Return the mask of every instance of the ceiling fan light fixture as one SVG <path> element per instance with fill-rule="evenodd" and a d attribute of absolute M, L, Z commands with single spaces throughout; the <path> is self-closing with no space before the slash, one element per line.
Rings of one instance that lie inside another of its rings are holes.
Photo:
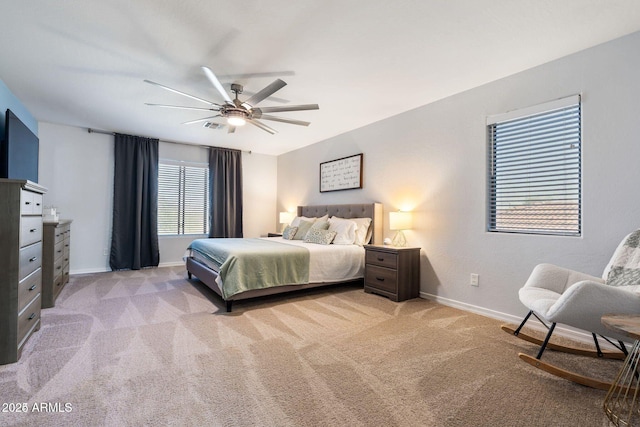
<path fill-rule="evenodd" d="M 226 116 L 227 122 L 230 126 L 241 126 L 245 125 L 246 121 L 243 113 L 239 111 L 228 111 Z"/>

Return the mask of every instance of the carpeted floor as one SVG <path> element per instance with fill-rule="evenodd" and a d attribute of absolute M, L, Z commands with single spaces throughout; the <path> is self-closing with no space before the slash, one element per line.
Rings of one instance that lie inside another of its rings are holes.
<path fill-rule="evenodd" d="M 66 426 L 191 425 L 238 426 L 608 426 L 601 407 L 605 392 L 576 385 L 541 372 L 519 360 L 516 353 L 523 351 L 535 355 L 536 347 L 500 331 L 500 322 L 421 299 L 395 303 L 352 286 L 343 286 L 234 304 L 234 313 L 226 314 L 219 299 L 195 280 L 188 281 L 183 267 L 73 276 L 53 308 L 42 311 L 42 328 L 28 341 L 20 362 L 0 367 L 0 400 L 6 412 L 0 412 L 0 425 Z M 549 352 L 544 357 L 570 368 L 588 370 L 610 380 L 621 364 Z M 27 412 L 16 413 L 14 403 Z"/>

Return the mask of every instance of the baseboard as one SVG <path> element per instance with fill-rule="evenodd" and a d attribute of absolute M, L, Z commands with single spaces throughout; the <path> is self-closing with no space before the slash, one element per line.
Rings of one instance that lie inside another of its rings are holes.
<path fill-rule="evenodd" d="M 87 274 L 98 273 L 109 272 L 112 270 L 107 267 L 101 269 L 97 268 L 77 270 L 71 270 L 69 275 L 76 275 Z M 175 262 L 160 263 L 158 267 L 168 267 L 183 266 L 185 265 L 184 261 L 177 261 Z"/>
<path fill-rule="evenodd" d="M 440 304 L 452 307 L 509 323 L 518 326 L 522 321 L 524 316 L 520 317 L 474 305 L 442 297 L 424 292 L 420 292 L 420 297 L 426 299 L 431 300 Z M 558 335 L 570 339 L 580 342 L 593 343 L 593 339 L 590 333 L 562 325 L 558 325 L 554 331 L 554 335 Z M 525 325 L 529 328 L 546 332 L 546 329 L 532 317 Z M 611 345 L 603 340 L 599 340 L 602 348 L 614 348 Z"/>

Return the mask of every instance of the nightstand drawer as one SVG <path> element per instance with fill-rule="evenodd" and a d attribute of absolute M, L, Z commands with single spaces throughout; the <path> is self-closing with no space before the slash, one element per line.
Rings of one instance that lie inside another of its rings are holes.
<path fill-rule="evenodd" d="M 371 264 L 394 269 L 397 268 L 397 254 L 383 252 L 379 251 L 367 250 L 366 253 L 365 264 Z"/>
<path fill-rule="evenodd" d="M 397 271 L 388 268 L 368 265 L 365 274 L 365 286 L 367 286 L 386 291 L 396 293 L 397 289 Z"/>

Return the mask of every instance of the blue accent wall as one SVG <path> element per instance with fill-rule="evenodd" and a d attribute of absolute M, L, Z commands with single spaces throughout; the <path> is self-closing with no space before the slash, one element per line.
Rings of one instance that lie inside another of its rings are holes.
<path fill-rule="evenodd" d="M 1 79 L 0 81 L 0 139 L 4 138 L 6 114 L 5 115 L 6 109 L 10 109 L 35 135 L 38 135 L 38 124 L 35 118 L 31 114 L 13 94 Z"/>

